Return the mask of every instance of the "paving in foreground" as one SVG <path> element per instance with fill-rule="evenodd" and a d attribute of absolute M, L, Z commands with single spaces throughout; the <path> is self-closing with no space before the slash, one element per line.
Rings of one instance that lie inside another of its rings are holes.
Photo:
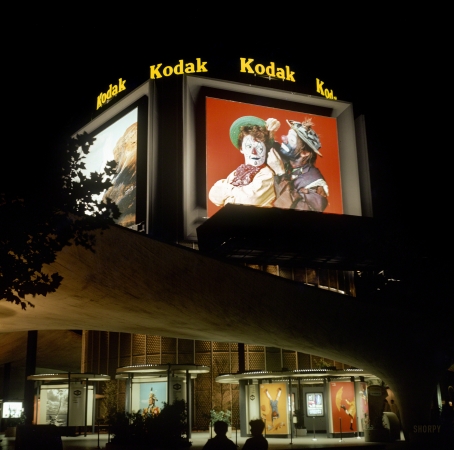
<path fill-rule="evenodd" d="M 405 445 L 405 441 L 399 441 L 390 444 L 380 443 L 366 443 L 363 438 L 346 438 L 341 441 L 339 439 L 327 438 L 325 434 L 316 434 L 315 441 L 313 435 L 291 439 L 268 438 L 269 450 L 288 450 L 308 449 L 312 448 L 319 449 L 328 449 L 335 448 L 348 450 L 349 449 L 358 450 L 362 448 L 372 450 L 403 450 L 409 448 Z M 104 449 L 108 439 L 107 434 L 100 434 L 99 439 L 97 434 L 89 434 L 86 436 L 82 435 L 74 437 L 62 437 L 63 450 L 73 450 L 92 449 L 90 450 Z M 193 444 L 190 448 L 192 450 L 201 450 L 210 436 L 208 432 L 198 432 L 192 434 L 191 440 Z M 0 446 L 0 450 L 14 450 L 15 438 L 6 438 L 0 434 L 1 441 Z M 232 439 L 238 446 L 240 450 L 247 438 L 242 438 L 233 434 Z"/>

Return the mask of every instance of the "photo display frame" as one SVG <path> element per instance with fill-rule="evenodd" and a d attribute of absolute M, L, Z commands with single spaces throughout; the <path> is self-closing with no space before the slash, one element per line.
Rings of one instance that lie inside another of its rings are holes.
<path fill-rule="evenodd" d="M 266 434 L 269 435 L 285 435 L 289 434 L 291 425 L 289 423 L 289 402 L 287 394 L 287 384 L 283 382 L 279 383 L 264 383 L 260 384 L 260 403 L 261 419 L 265 422 Z"/>
<path fill-rule="evenodd" d="M 109 197 L 118 205 L 121 215 L 116 221 L 117 224 L 135 230 L 143 231 L 147 222 L 148 198 L 148 171 L 149 97 L 145 86 L 132 99 L 125 98 L 116 103 L 113 107 L 102 114 L 77 132 L 77 134 L 86 133 L 95 139 L 84 160 L 86 169 L 81 171 L 87 176 L 92 172 L 102 172 L 107 162 L 113 160 L 117 163 L 117 173 L 113 176 L 112 185 L 107 192 L 101 193 L 100 198 Z"/>
<path fill-rule="evenodd" d="M 286 139 L 291 129 L 289 122 L 312 123 L 322 144 L 319 150 L 320 155 L 315 154 L 316 160 L 314 167 L 318 168 L 325 181 L 328 201 L 324 212 L 339 214 L 343 214 L 337 123 L 335 118 L 312 114 L 307 112 L 271 107 L 207 97 L 206 102 L 206 166 L 207 216 L 210 217 L 222 207 L 218 202 L 245 204 L 257 206 L 275 206 L 274 201 L 280 195 L 274 182 L 274 173 L 269 168 L 268 162 L 270 149 L 267 147 L 268 158 L 248 185 L 244 179 L 236 181 L 235 177 L 245 167 L 254 167 L 245 163 L 244 154 L 234 145 L 231 139 L 236 123 L 247 122 L 250 116 L 252 122 L 255 118 L 265 120 L 272 118 L 277 120 L 280 126 L 274 133 L 274 145 L 279 149 L 283 140 Z M 274 154 L 280 154 L 278 150 Z"/>
<path fill-rule="evenodd" d="M 324 408 L 324 400 L 322 392 L 311 392 L 306 394 L 306 413 L 308 417 L 320 417 L 325 415 Z"/>
<path fill-rule="evenodd" d="M 281 123 L 281 127 L 275 134 L 277 143 L 282 143 L 281 137 L 289 132 L 288 120 L 300 121 L 311 117 L 315 125 L 313 129 L 319 137 L 322 145 L 316 163 L 329 166 L 328 162 L 333 163 L 331 167 L 320 166 L 320 171 L 328 180 L 329 191 L 327 213 L 362 215 L 355 128 L 352 104 L 340 101 L 334 101 L 302 94 L 194 76 L 186 76 L 184 80 L 183 112 L 184 118 L 183 135 L 184 183 L 183 198 L 184 220 L 184 238 L 190 240 L 197 239 L 196 228 L 220 209 L 209 200 L 210 189 L 217 181 L 228 178 L 244 157 L 230 140 L 230 127 L 235 120 L 249 113 L 264 120 L 275 116 Z M 214 107 L 213 112 L 207 111 L 207 102 L 211 102 L 210 98 L 220 100 L 222 105 L 220 109 Z M 225 164 L 217 159 L 216 153 L 224 154 L 232 160 Z M 334 131 L 329 131 L 320 121 L 335 124 Z M 334 170 L 334 179 L 328 171 Z"/>

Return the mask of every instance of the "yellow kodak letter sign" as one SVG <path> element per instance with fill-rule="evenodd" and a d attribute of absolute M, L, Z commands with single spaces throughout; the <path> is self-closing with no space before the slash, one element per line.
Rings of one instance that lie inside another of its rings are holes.
<path fill-rule="evenodd" d="M 207 72 L 208 70 L 206 67 L 207 62 L 200 59 L 202 58 L 196 58 L 196 64 L 192 63 L 184 63 L 184 60 L 179 60 L 178 64 L 174 66 L 166 66 L 161 69 L 162 63 L 156 65 L 150 66 L 150 79 L 157 79 L 170 76 L 173 74 L 177 75 L 181 75 L 187 73 L 203 72 Z"/>
<path fill-rule="evenodd" d="M 326 89 L 323 88 L 324 82 L 316 78 L 316 85 L 317 93 L 319 93 L 326 98 L 329 99 L 337 100 L 337 97 L 333 95 L 333 90 L 330 91 L 329 89 L 325 88 Z"/>
<path fill-rule="evenodd" d="M 97 108 L 95 109 L 98 109 L 104 105 L 105 103 L 109 101 L 119 93 L 125 90 L 126 89 L 125 85 L 126 81 L 121 78 L 120 77 L 118 84 L 119 85 L 114 85 L 110 84 L 109 87 L 108 91 L 105 93 L 100 93 L 100 94 L 97 98 Z"/>
<path fill-rule="evenodd" d="M 278 78 L 283 80 L 295 82 L 295 77 L 294 79 L 295 72 L 290 70 L 290 66 L 285 66 L 285 68 L 276 67 L 274 62 L 270 62 L 268 66 L 265 67 L 263 64 L 256 64 L 252 66 L 254 59 L 250 58 L 240 58 L 240 72 L 263 76 L 266 73 L 269 77 Z"/>

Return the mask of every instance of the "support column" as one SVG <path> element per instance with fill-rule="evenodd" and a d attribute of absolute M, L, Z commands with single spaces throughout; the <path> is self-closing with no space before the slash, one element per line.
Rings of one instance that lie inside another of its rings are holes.
<path fill-rule="evenodd" d="M 131 413 L 132 403 L 131 395 L 132 393 L 132 379 L 133 375 L 128 373 L 128 377 L 126 381 L 125 404 L 125 410 L 127 413 Z"/>
<path fill-rule="evenodd" d="M 187 424 L 188 428 L 187 433 L 187 438 L 189 439 L 191 438 L 192 426 L 192 417 L 193 411 L 191 381 L 191 375 L 187 369 L 186 372 L 186 396 L 187 418 Z"/>
<path fill-rule="evenodd" d="M 38 331 L 28 331 L 25 375 L 24 386 L 24 413 L 26 417 L 26 424 L 31 426 L 34 416 L 34 395 L 35 397 L 34 381 L 27 380 L 27 377 L 35 374 L 36 370 L 37 347 Z"/>
<path fill-rule="evenodd" d="M 240 373 L 244 373 L 245 371 L 245 344 L 243 343 L 238 343 L 238 360 L 239 368 L 238 372 Z"/>
<path fill-rule="evenodd" d="M 247 416 L 246 411 L 246 402 L 247 404 L 246 392 L 247 380 L 239 380 L 239 405 L 240 427 L 240 435 L 243 437 L 247 436 L 248 432 Z"/>

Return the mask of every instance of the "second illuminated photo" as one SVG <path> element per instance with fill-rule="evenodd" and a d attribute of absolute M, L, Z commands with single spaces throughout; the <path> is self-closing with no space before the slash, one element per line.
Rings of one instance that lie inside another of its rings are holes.
<path fill-rule="evenodd" d="M 228 203 L 343 214 L 338 143 L 337 138 L 337 123 L 335 118 L 212 98 L 206 98 L 207 137 L 206 142 L 207 166 L 207 201 L 208 217 Z"/>

